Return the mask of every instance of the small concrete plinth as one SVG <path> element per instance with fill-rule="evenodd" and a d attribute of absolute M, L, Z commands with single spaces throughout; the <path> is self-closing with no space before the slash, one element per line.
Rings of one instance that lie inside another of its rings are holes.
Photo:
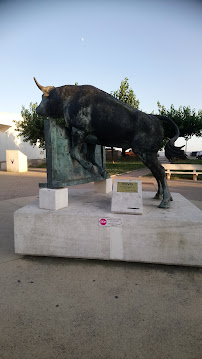
<path fill-rule="evenodd" d="M 95 182 L 94 183 L 94 191 L 100 193 L 108 193 L 112 192 L 112 180 L 113 179 L 109 178 L 108 179 Z"/>
<path fill-rule="evenodd" d="M 68 207 L 68 188 L 55 189 L 43 188 L 39 190 L 39 208 L 41 209 L 58 210 L 62 208 Z"/>
<path fill-rule="evenodd" d="M 136 216 L 128 214 L 115 214 L 110 212 L 111 202 L 111 194 L 99 194 L 89 190 L 69 189 L 69 207 L 55 211 L 40 209 L 37 201 L 16 211 L 14 217 L 15 252 L 26 255 L 57 256 L 62 257 L 127 261 L 195 266 L 202 266 L 202 212 L 179 194 L 173 193 L 173 201 L 170 209 L 162 209 L 158 208 L 159 201 L 153 199 L 155 193 L 149 192 L 143 192 L 143 216 Z"/>

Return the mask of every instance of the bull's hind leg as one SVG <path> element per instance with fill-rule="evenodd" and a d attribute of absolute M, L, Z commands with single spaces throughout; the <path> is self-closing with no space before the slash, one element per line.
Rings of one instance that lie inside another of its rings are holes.
<path fill-rule="evenodd" d="M 156 178 L 156 179 L 158 186 L 158 190 L 154 197 L 154 199 L 157 199 L 158 200 L 163 198 L 163 189 L 160 181 Z M 171 195 L 170 196 L 170 201 L 173 201 L 173 199 Z"/>
<path fill-rule="evenodd" d="M 160 181 L 156 179 L 157 181 L 158 186 L 158 190 L 154 197 L 154 199 L 158 199 L 156 200 L 161 199 L 162 199 L 163 195 L 163 189 Z"/>
<path fill-rule="evenodd" d="M 140 152 L 142 153 L 138 153 L 139 156 L 145 165 L 149 168 L 156 179 L 158 184 L 158 191 L 155 197 L 155 198 L 159 198 L 162 194 L 163 198 L 159 206 L 161 208 L 169 208 L 170 206 L 170 200 L 173 200 L 172 199 L 167 183 L 165 171 L 164 169 L 159 162 L 156 153 L 146 153 Z M 135 149 L 134 147 L 134 151 L 135 153 Z"/>

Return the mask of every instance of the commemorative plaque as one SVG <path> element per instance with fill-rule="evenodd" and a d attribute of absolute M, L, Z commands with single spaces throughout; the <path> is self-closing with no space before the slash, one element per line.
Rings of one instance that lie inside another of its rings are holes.
<path fill-rule="evenodd" d="M 115 179 L 113 185 L 112 204 L 111 208 L 111 212 L 115 213 L 136 214 L 142 214 L 143 212 L 142 197 L 142 184 L 140 180 L 121 180 Z"/>

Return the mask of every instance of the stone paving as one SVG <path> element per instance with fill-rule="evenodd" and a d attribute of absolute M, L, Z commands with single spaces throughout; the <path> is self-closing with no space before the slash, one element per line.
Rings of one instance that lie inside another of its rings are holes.
<path fill-rule="evenodd" d="M 19 256 L 14 253 L 13 230 L 13 214 L 15 210 L 33 201 L 38 195 L 38 182 L 46 182 L 46 171 L 34 169 L 25 174 L 13 174 L 0 171 L 0 286 L 1 290 L 0 303 L 0 359 L 7 359 L 79 359 L 201 359 L 202 347 L 201 341 L 202 325 L 201 297 L 202 283 L 202 268 L 197 268 L 88 260 Z M 202 182 L 184 181 L 172 181 L 168 182 L 171 191 L 180 193 L 202 209 Z M 142 177 L 143 190 L 155 191 L 157 187 L 153 177 Z M 118 176 L 128 178 L 138 178 L 146 173 L 140 171 Z"/>

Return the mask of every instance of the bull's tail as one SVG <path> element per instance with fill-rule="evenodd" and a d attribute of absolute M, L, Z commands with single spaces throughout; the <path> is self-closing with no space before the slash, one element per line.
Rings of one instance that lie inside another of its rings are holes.
<path fill-rule="evenodd" d="M 184 147 L 184 145 L 180 147 L 176 147 L 174 144 L 175 140 L 174 142 L 173 139 L 170 139 L 166 145 L 165 148 L 165 155 L 169 161 L 173 159 L 172 158 L 186 159 L 187 157 L 187 156 L 182 148 Z"/>
<path fill-rule="evenodd" d="M 169 161 L 173 158 L 186 159 L 187 157 L 185 153 L 182 149 L 184 146 L 178 147 L 177 148 L 174 144 L 180 135 L 179 129 L 175 122 L 171 119 L 165 116 L 158 115 L 160 116 L 157 116 L 162 120 L 164 120 L 172 124 L 175 129 L 175 136 L 170 139 L 167 143 L 165 147 L 165 155 Z"/>

